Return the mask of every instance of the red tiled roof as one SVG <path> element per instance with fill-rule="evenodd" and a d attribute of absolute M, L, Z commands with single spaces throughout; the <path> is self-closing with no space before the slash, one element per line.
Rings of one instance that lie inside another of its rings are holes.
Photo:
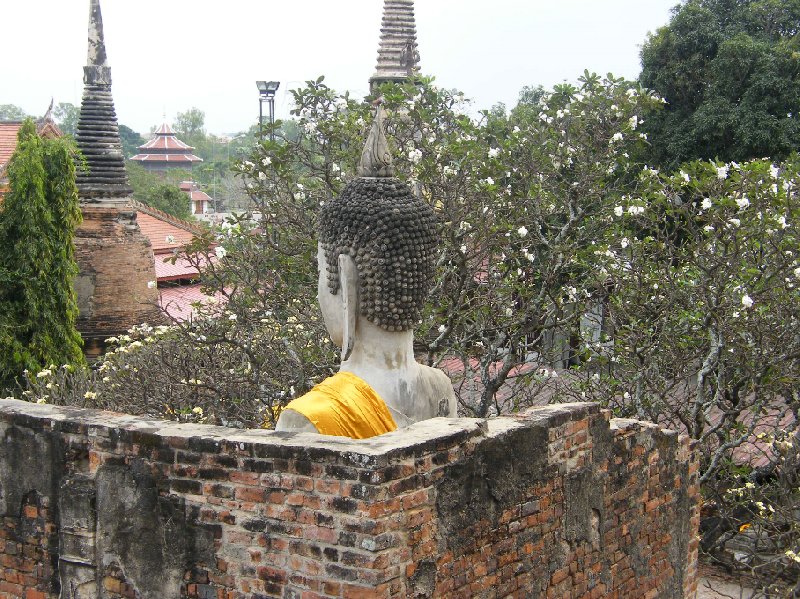
<path fill-rule="evenodd" d="M 199 189 L 198 184 L 193 181 L 183 181 L 178 185 L 181 190 L 189 195 L 191 201 L 198 201 L 213 202 L 212 198 L 207 194 Z"/>
<path fill-rule="evenodd" d="M 191 232 L 176 226 L 166 221 L 162 220 L 147 213 L 139 211 L 138 216 L 138 220 L 142 233 L 150 239 L 154 253 L 167 253 L 179 248 L 191 242 L 194 236 Z"/>
<path fill-rule="evenodd" d="M 194 148 L 179 140 L 170 126 L 164 122 L 155 133 L 155 137 L 139 147 L 140 153 L 132 157 L 131 160 L 149 163 L 185 163 L 202 162 L 201 158 L 191 153 Z"/>
<path fill-rule="evenodd" d="M 154 132 L 158 135 L 175 135 L 174 131 L 168 123 L 164 123 Z"/>
<path fill-rule="evenodd" d="M 173 265 L 171 258 L 162 254 L 155 254 L 155 267 L 157 280 L 160 282 L 180 279 L 193 278 L 199 274 L 199 270 L 187 260 L 179 256 Z"/>
<path fill-rule="evenodd" d="M 162 211 L 138 202 L 133 202 L 138 214 L 138 222 L 142 233 L 150 239 L 154 253 L 159 254 L 169 253 L 191 242 L 194 237 L 202 233 L 202 229 L 195 224 L 167 214 Z"/>
<path fill-rule="evenodd" d="M 22 121 L 6 121 L 0 123 L 0 201 L 8 189 L 6 171 L 8 163 L 17 146 L 18 133 L 23 123 Z M 47 139 L 60 138 L 63 134 L 56 124 L 50 119 L 49 113 L 42 119 L 37 122 L 37 131 L 40 136 Z"/>
<path fill-rule="evenodd" d="M 2 176 L 6 166 L 17 146 L 17 137 L 19 130 L 22 126 L 22 122 L 0 122 L 0 176 Z"/>
<path fill-rule="evenodd" d="M 224 296 L 218 293 L 213 298 L 202 293 L 200 284 L 184 286 L 168 287 L 159 290 L 160 294 L 159 304 L 167 313 L 171 317 L 179 321 L 185 321 L 191 319 L 196 313 L 196 311 L 191 304 L 200 302 L 205 303 L 216 301 L 219 305 L 224 305 L 225 301 Z"/>
<path fill-rule="evenodd" d="M 204 192 L 199 190 L 195 190 L 190 193 L 190 199 L 193 201 L 204 201 L 211 202 L 212 200 L 210 196 Z"/>
<path fill-rule="evenodd" d="M 188 163 L 201 162 L 204 160 L 192 154 L 137 154 L 130 159 L 141 162 L 182 163 Z"/>
<path fill-rule="evenodd" d="M 140 150 L 154 150 L 152 149 L 167 150 L 190 151 L 194 149 L 194 148 L 177 139 L 175 136 L 163 136 L 159 135 L 139 147 Z"/>

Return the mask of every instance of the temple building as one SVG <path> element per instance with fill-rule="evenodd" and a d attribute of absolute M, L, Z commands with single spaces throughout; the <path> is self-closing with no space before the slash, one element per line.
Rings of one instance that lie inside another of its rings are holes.
<path fill-rule="evenodd" d="M 417 41 L 413 0 L 385 0 L 378 54 L 376 72 L 370 79 L 370 90 L 374 92 L 375 88 L 383 83 L 390 82 L 400 83 L 419 72 L 420 58 Z"/>
<path fill-rule="evenodd" d="M 0 121 L 0 202 L 8 189 L 7 167 L 11 157 L 16 150 L 18 134 L 23 123 L 22 119 L 12 121 Z M 43 118 L 37 120 L 37 132 L 40 137 L 47 139 L 51 139 L 61 137 L 63 133 L 52 118 L 52 112 L 53 101 Z"/>
<path fill-rule="evenodd" d="M 169 317 L 177 321 L 187 321 L 195 315 L 197 304 L 212 301 L 220 305 L 226 301 L 224 295 L 218 294 L 213 298 L 203 293 L 199 278 L 200 273 L 196 265 L 180 256 L 175 257 L 175 253 L 204 233 L 202 227 L 195 223 L 189 222 L 147 205 L 134 201 L 142 233 L 150 240 L 154 254 L 156 282 L 159 298 L 159 305 Z"/>
<path fill-rule="evenodd" d="M 201 218 L 205 215 L 215 212 L 213 199 L 206 193 L 200 189 L 198 183 L 191 181 L 182 181 L 179 186 L 180 190 L 188 195 L 190 203 L 192 217 Z"/>
<path fill-rule="evenodd" d="M 190 146 L 178 139 L 174 131 L 168 124 L 164 123 L 156 130 L 154 138 L 138 148 L 140 152 L 130 160 L 138 162 L 148 171 L 163 172 L 173 169 L 191 170 L 194 163 L 203 162 L 201 158 L 193 154 L 194 147 Z"/>
<path fill-rule="evenodd" d="M 111 89 L 111 73 L 107 59 L 99 0 L 90 0 L 90 11 L 87 65 L 84 69 L 84 89 L 75 141 L 85 159 L 86 168 L 79 170 L 77 178 L 83 221 L 75 235 L 76 258 L 79 269 L 76 285 L 79 309 L 77 327 L 84 340 L 84 351 L 92 358 L 103 351 L 105 338 L 120 335 L 136 324 L 159 322 L 162 318 L 158 305 L 158 291 L 149 283 L 156 279 L 153 252 L 150 241 L 140 230 L 128 180 Z"/>

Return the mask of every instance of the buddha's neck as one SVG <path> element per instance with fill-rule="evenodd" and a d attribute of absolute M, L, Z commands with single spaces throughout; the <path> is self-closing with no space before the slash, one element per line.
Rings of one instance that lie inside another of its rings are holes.
<path fill-rule="evenodd" d="M 413 351 L 413 331 L 393 332 L 388 332 L 361 318 L 356 331 L 356 337 L 350 357 L 342 365 L 342 369 L 356 373 L 363 369 L 370 370 L 393 371 L 402 372 L 417 366 Z"/>

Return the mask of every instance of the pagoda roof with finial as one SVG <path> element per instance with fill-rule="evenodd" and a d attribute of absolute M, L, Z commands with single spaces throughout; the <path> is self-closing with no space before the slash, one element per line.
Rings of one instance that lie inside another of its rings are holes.
<path fill-rule="evenodd" d="M 371 88 L 385 82 L 402 82 L 418 72 L 420 59 L 417 42 L 413 0 L 385 0 L 378 54 L 376 72 L 370 79 Z"/>
<path fill-rule="evenodd" d="M 177 138 L 175 131 L 165 122 L 155 132 L 155 137 L 139 147 L 140 153 L 132 157 L 131 160 L 151 164 L 190 165 L 195 162 L 203 162 L 202 158 L 193 154 L 194 147 L 190 146 Z"/>
<path fill-rule="evenodd" d="M 84 68 L 84 88 L 76 135 L 76 143 L 85 161 L 85 168 L 78 169 L 77 182 L 81 200 L 122 200 L 129 197 L 132 192 L 128 180 L 111 89 L 111 71 L 108 65 L 99 0 L 90 0 L 90 9 L 87 64 Z"/>

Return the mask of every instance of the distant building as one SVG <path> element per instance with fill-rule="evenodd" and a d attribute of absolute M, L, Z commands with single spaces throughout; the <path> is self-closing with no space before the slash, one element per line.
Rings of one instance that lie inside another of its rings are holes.
<path fill-rule="evenodd" d="M 134 156 L 130 160 L 140 163 L 147 171 L 162 172 L 173 169 L 191 170 L 194 163 L 202 162 L 201 158 L 193 154 L 194 147 L 188 145 L 178 139 L 174 131 L 168 124 L 163 123 L 155 133 L 155 137 L 143 145 L 139 147 L 140 153 Z"/>
<path fill-rule="evenodd" d="M 24 121 L 20 120 L 18 121 L 0 121 L 0 201 L 8 190 L 8 186 L 7 167 L 11 157 L 16 150 L 18 133 Z M 40 137 L 47 139 L 52 139 L 63 136 L 62 132 L 53 120 L 51 116 L 51 112 L 49 109 L 44 117 L 37 121 L 37 131 Z"/>
<path fill-rule="evenodd" d="M 150 241 L 154 256 L 156 280 L 159 297 L 159 306 L 172 318 L 178 321 L 190 320 L 196 313 L 195 304 L 213 301 L 219 304 L 225 303 L 224 297 L 219 296 L 213 298 L 204 294 L 198 281 L 200 275 L 197 265 L 175 255 L 184 247 L 204 231 L 201 227 L 139 202 L 133 202 L 138 214 L 138 222 L 142 232 Z"/>
<path fill-rule="evenodd" d="M 213 199 L 207 194 L 199 189 L 198 183 L 191 181 L 184 181 L 180 183 L 180 190 L 188 194 L 191 204 L 191 214 L 196 217 L 200 217 L 214 212 Z"/>

